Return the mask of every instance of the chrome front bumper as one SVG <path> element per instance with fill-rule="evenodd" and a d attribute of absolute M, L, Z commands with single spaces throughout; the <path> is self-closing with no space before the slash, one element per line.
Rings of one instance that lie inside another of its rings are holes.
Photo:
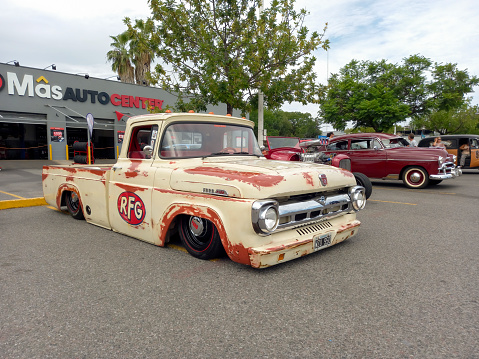
<path fill-rule="evenodd" d="M 429 176 L 429 179 L 437 180 L 441 180 L 454 178 L 458 177 L 462 175 L 462 170 L 460 167 L 456 167 L 453 163 L 451 167 L 451 163 L 444 163 L 439 169 L 438 167 L 439 174 Z"/>

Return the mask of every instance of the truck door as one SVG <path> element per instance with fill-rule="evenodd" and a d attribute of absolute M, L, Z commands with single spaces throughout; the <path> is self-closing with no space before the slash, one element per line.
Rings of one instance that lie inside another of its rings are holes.
<path fill-rule="evenodd" d="M 152 243 L 152 225 L 151 221 L 152 205 L 151 201 L 156 167 L 152 166 L 158 135 L 158 125 L 150 122 L 136 124 L 131 130 L 127 140 L 128 150 L 125 157 L 125 150 L 112 169 L 109 185 L 109 216 L 112 229 L 119 232 Z"/>

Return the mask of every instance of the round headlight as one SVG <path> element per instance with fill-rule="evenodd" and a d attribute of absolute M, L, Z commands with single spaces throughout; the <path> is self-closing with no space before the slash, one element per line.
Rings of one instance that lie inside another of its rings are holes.
<path fill-rule="evenodd" d="M 252 209 L 252 223 L 255 230 L 258 234 L 270 234 L 275 231 L 279 223 L 279 216 L 278 203 L 273 200 L 261 200 L 254 203 Z"/>
<path fill-rule="evenodd" d="M 258 214 L 258 224 L 260 229 L 263 233 L 268 234 L 272 232 L 277 228 L 278 222 L 278 211 L 275 205 L 268 205 L 261 208 Z"/>
<path fill-rule="evenodd" d="M 278 224 L 278 213 L 276 208 L 272 206 L 267 208 L 264 212 L 264 220 L 263 218 L 264 224 L 264 229 L 265 229 L 269 232 L 271 232 L 275 230 Z"/>
<path fill-rule="evenodd" d="M 350 189 L 350 195 L 352 206 L 355 211 L 358 211 L 364 208 L 366 204 L 366 200 L 365 191 L 364 187 L 360 186 L 354 186 L 354 187 Z"/>

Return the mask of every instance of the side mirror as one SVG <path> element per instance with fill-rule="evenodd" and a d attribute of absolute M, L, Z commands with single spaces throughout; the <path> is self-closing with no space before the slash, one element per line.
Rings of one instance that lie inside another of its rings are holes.
<path fill-rule="evenodd" d="M 153 147 L 148 145 L 146 145 L 143 149 L 143 153 L 147 159 L 151 158 L 151 157 L 153 153 Z"/>

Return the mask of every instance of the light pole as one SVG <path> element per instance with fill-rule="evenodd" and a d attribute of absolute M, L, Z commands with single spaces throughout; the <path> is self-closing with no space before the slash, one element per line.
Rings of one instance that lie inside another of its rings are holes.
<path fill-rule="evenodd" d="M 264 97 L 263 93 L 260 88 L 258 91 L 258 141 L 260 146 L 264 146 L 264 112 L 263 103 Z M 260 0 L 259 5 L 259 19 L 261 16 L 261 14 L 264 8 L 263 1 L 264 0 Z"/>

